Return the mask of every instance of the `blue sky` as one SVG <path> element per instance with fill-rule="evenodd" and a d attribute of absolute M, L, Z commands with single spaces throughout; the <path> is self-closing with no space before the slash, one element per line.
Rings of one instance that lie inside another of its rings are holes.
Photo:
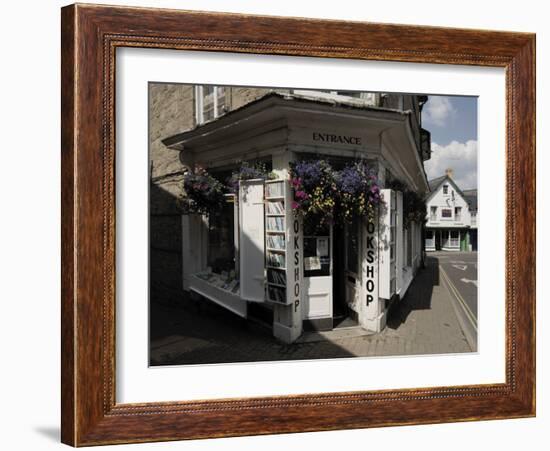
<path fill-rule="evenodd" d="M 443 175 L 446 168 L 453 168 L 455 181 L 461 189 L 477 188 L 477 98 L 461 96 L 429 96 L 422 113 L 422 124 L 424 128 L 431 132 L 432 148 L 432 158 L 425 162 L 425 169 L 429 180 Z"/>

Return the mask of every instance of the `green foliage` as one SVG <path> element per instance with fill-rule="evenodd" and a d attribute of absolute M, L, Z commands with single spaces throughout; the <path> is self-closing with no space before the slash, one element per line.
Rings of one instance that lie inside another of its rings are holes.
<path fill-rule="evenodd" d="M 427 212 L 425 199 L 413 191 L 406 187 L 404 183 L 398 180 L 393 180 L 388 183 L 388 188 L 393 190 L 403 192 L 403 224 L 405 228 L 408 228 L 411 222 L 415 222 L 422 225 L 426 220 Z"/>

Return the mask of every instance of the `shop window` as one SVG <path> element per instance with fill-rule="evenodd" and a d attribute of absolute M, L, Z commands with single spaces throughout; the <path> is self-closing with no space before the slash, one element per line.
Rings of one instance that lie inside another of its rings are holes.
<path fill-rule="evenodd" d="M 222 115 L 226 109 L 226 88 L 217 86 L 197 86 L 195 91 L 196 111 L 196 120 L 198 124 L 201 124 L 212 120 Z"/>
<path fill-rule="evenodd" d="M 221 274 L 225 272 L 229 273 L 235 270 L 235 266 L 234 223 L 234 197 L 230 196 L 219 214 L 209 214 L 208 227 L 207 265 L 212 268 L 213 273 Z"/>
<path fill-rule="evenodd" d="M 441 210 L 441 217 L 445 219 L 451 219 L 452 217 L 452 211 L 453 210 L 444 208 L 444 209 Z"/>
<path fill-rule="evenodd" d="M 330 230 L 329 226 L 325 226 L 319 227 L 317 223 L 309 218 L 304 219 L 304 277 L 309 277 L 330 276 L 331 249 L 330 236 Z"/>
<path fill-rule="evenodd" d="M 459 245 L 459 240 L 460 234 L 458 230 L 451 230 L 450 233 L 450 246 L 453 247 L 458 247 Z"/>

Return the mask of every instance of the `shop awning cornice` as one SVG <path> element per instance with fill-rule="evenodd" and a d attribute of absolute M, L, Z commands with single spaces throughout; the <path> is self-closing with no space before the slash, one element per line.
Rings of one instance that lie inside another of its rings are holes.
<path fill-rule="evenodd" d="M 395 109 L 341 102 L 330 99 L 315 99 L 308 96 L 271 92 L 237 109 L 231 111 L 208 123 L 199 125 L 194 128 L 164 139 L 162 143 L 170 149 L 182 150 L 185 145 L 198 138 L 202 138 L 235 126 L 249 120 L 256 115 L 263 113 L 274 107 L 281 107 L 288 110 L 300 110 L 305 113 L 313 113 L 333 112 L 340 116 L 350 114 L 358 118 L 362 118 L 390 122 L 403 122 L 412 112 L 408 110 L 404 111 Z"/>

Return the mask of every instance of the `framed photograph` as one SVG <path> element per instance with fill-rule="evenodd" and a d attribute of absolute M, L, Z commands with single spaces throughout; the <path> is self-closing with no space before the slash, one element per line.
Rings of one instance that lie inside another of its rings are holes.
<path fill-rule="evenodd" d="M 73 4 L 62 11 L 62 442 L 78 446 L 525 417 L 535 416 L 535 38 L 534 34 Z"/>

